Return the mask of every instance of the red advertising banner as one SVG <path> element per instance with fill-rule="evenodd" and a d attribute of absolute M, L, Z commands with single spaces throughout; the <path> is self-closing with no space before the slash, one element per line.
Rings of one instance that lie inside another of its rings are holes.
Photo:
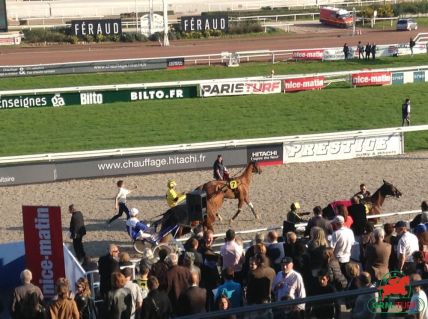
<path fill-rule="evenodd" d="M 352 85 L 355 86 L 366 86 L 385 85 L 389 85 L 391 84 L 392 78 L 391 72 L 365 72 L 367 73 L 362 73 L 352 74 Z"/>
<path fill-rule="evenodd" d="M 288 79 L 284 80 L 284 88 L 285 92 L 292 92 L 310 90 L 321 89 L 325 87 L 324 83 L 325 77 L 323 76 L 320 76 L 316 77 L 310 77 L 300 78 Z"/>
<path fill-rule="evenodd" d="M 293 51 L 292 54 L 292 58 L 298 60 L 323 60 L 324 52 L 324 50 L 301 50 L 297 51 Z"/>
<path fill-rule="evenodd" d="M 40 287 L 45 297 L 51 298 L 56 294 L 55 287 L 55 283 L 58 278 L 65 276 L 64 258 L 60 207 L 28 206 L 22 206 L 24 233 L 25 255 L 27 268 L 32 272 L 33 278 L 32 283 Z"/>

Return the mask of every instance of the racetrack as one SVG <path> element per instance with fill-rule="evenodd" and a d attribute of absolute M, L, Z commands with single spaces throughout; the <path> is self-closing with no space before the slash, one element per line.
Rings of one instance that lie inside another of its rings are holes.
<path fill-rule="evenodd" d="M 366 183 L 370 191 L 374 192 L 382 183 L 382 179 L 392 182 L 404 194 L 400 200 L 388 199 L 384 206 L 386 212 L 418 209 L 421 201 L 427 198 L 428 183 L 425 177 L 428 172 L 427 162 L 428 152 L 420 152 L 400 156 L 314 163 L 294 164 L 265 168 L 263 174 L 254 178 L 251 190 L 251 199 L 262 218 L 260 221 L 255 221 L 249 209 L 245 208 L 233 226 L 237 229 L 247 229 L 282 225 L 291 202 L 300 201 L 303 210 L 310 211 L 316 205 L 324 206 L 332 200 L 348 198 L 357 191 L 361 182 Z M 410 36 L 416 36 L 416 32 L 395 32 L 367 31 L 360 36 L 351 37 L 348 30 L 333 30 L 320 34 L 288 34 L 283 36 L 252 38 L 195 40 L 172 42 L 171 47 L 161 47 L 152 43 L 130 44 L 109 44 L 73 46 L 69 45 L 22 48 L 0 48 L 1 65 L 16 65 L 110 59 L 190 55 L 265 49 L 273 50 L 320 47 L 342 46 L 345 41 L 354 46 L 358 41 L 382 44 L 407 42 Z M 110 228 L 106 228 L 105 221 L 114 214 L 115 183 L 119 178 L 102 178 L 104 179 L 76 180 L 55 183 L 9 187 L 2 187 L 0 194 L 0 218 L 2 222 L 0 228 L 0 242 L 6 242 L 23 240 L 21 205 L 60 205 L 63 212 L 62 220 L 64 232 L 67 230 L 70 216 L 67 212 L 67 206 L 72 203 L 85 214 L 88 233 L 84 240 L 87 252 L 92 255 L 99 255 L 104 253 L 108 243 L 129 244 L 129 240 L 124 230 L 124 218 L 120 219 Z M 165 211 L 167 207 L 164 197 L 166 190 L 166 183 L 169 178 L 176 178 L 180 191 L 188 191 L 212 178 L 212 171 L 194 171 L 189 172 L 123 177 L 129 186 L 138 185 L 138 190 L 129 199 L 129 207 L 139 207 L 142 213 L 140 218 L 149 219 Z M 236 210 L 237 202 L 228 200 L 221 211 L 223 217 L 230 218 Z M 216 232 L 227 230 L 228 223 L 216 223 Z"/>
<path fill-rule="evenodd" d="M 257 222 L 247 206 L 232 227 L 239 230 L 282 225 L 291 202 L 300 201 L 303 211 L 311 211 L 315 205 L 325 206 L 333 200 L 346 199 L 359 190 L 359 184 L 364 182 L 372 193 L 381 186 L 383 178 L 394 184 L 404 195 L 399 199 L 387 199 L 384 206 L 384 212 L 394 212 L 418 209 L 422 200 L 427 199 L 428 151 L 398 156 L 312 163 L 305 163 L 266 167 L 261 175 L 255 175 L 251 187 L 251 200 L 262 218 Z M 104 253 L 108 243 L 129 244 L 129 240 L 124 227 L 124 217 L 117 221 L 109 229 L 104 222 L 114 214 L 114 197 L 116 193 L 115 182 L 120 178 L 101 178 L 103 179 L 76 180 L 45 184 L 8 187 L 2 187 L 0 193 L 1 211 L 0 242 L 6 242 L 23 240 L 21 205 L 59 205 L 62 209 L 62 219 L 64 234 L 68 227 L 70 217 L 67 208 L 71 202 L 84 213 L 88 232 L 84 240 L 87 251 L 92 255 L 99 255 Z M 136 207 L 140 209 L 140 218 L 149 219 L 167 210 L 167 205 L 165 199 L 166 183 L 169 178 L 176 179 L 179 191 L 189 191 L 212 178 L 212 171 L 193 171 L 187 172 L 122 177 L 130 188 L 138 184 L 138 190 L 128 198 L 129 207 Z M 236 200 L 227 200 L 220 213 L 226 218 L 231 218 L 236 210 L 237 204 Z M 227 222 L 216 222 L 215 227 L 216 232 L 224 231 L 229 227 Z M 240 168 L 233 168 L 232 173 L 238 172 Z M 414 218 L 405 215 L 404 219 Z"/>
<path fill-rule="evenodd" d="M 133 43 L 129 44 L 119 43 L 110 43 L 79 45 L 53 45 L 29 47 L 8 48 L 0 48 L 0 65 L 22 65 L 52 63 L 101 60 L 178 56 L 183 56 L 220 53 L 225 51 L 230 52 L 256 50 L 285 50 L 311 48 L 340 47 L 346 42 L 350 45 L 355 45 L 360 41 L 364 44 L 368 42 L 380 44 L 408 43 L 410 37 L 414 37 L 420 32 L 428 32 L 428 26 L 417 31 L 408 32 L 386 31 L 364 29 L 362 35 L 352 36 L 352 31 L 348 29 L 338 29 L 322 26 L 316 23 L 307 25 L 300 24 L 291 28 L 297 32 L 278 36 L 248 37 L 237 37 L 214 39 L 171 41 L 170 47 L 162 47 L 156 42 Z"/>

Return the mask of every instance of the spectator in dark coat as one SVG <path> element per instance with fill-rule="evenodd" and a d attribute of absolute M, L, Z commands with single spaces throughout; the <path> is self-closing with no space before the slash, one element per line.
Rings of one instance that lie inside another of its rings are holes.
<path fill-rule="evenodd" d="M 365 58 L 367 61 L 370 57 L 371 51 L 371 47 L 370 43 L 367 43 L 365 47 L 365 51 L 366 55 Z"/>
<path fill-rule="evenodd" d="M 370 47 L 372 57 L 373 61 L 376 57 L 376 44 L 374 43 L 372 43 Z"/>
<path fill-rule="evenodd" d="M 119 251 L 118 247 L 114 244 L 110 244 L 109 247 L 108 254 L 99 258 L 98 264 L 98 268 L 100 276 L 100 292 L 103 299 L 107 298 L 107 294 L 111 288 L 111 275 L 115 272 L 119 272 L 120 270 L 118 259 Z"/>
<path fill-rule="evenodd" d="M 313 317 L 318 319 L 330 319 L 334 318 L 335 314 L 335 303 L 332 299 L 312 304 L 311 314 L 311 318 Z M 324 294 L 335 293 L 336 291 L 335 286 L 331 283 L 329 274 L 324 270 L 320 270 L 318 275 L 318 279 L 313 289 L 313 295 L 319 295 Z"/>
<path fill-rule="evenodd" d="M 189 269 L 185 267 L 178 265 L 178 257 L 176 253 L 171 253 L 168 257 L 167 261 L 170 267 L 166 275 L 167 279 L 167 292 L 171 302 L 173 311 L 177 315 L 179 308 L 178 300 L 182 292 L 189 288 L 192 282 L 191 274 Z"/>
<path fill-rule="evenodd" d="M 396 270 L 398 265 L 397 249 L 398 241 L 399 238 L 397 236 L 393 235 L 394 231 L 394 225 L 390 223 L 385 223 L 384 226 L 385 237 L 384 240 L 385 243 L 389 243 L 391 246 L 391 252 L 389 260 L 388 265 L 389 270 Z"/>
<path fill-rule="evenodd" d="M 307 261 L 306 255 L 307 249 L 305 245 L 302 240 L 298 239 L 296 234 L 293 232 L 288 232 L 286 236 L 286 243 L 284 243 L 284 256 L 290 257 L 293 259 L 294 269 L 298 272 L 302 274 L 304 273 L 305 265 L 305 261 Z"/>
<path fill-rule="evenodd" d="M 182 292 L 179 298 L 178 303 L 179 305 L 178 314 L 183 316 L 188 315 L 197 314 L 206 312 L 206 300 L 207 296 L 206 289 L 199 287 L 199 273 L 195 271 L 192 271 L 191 276 L 192 281 L 192 285 L 186 290 Z"/>
<path fill-rule="evenodd" d="M 319 206 L 317 206 L 313 208 L 313 212 L 314 216 L 310 218 L 307 224 L 304 234 L 306 237 L 310 235 L 310 230 L 311 232 L 312 227 L 316 226 L 321 228 L 324 230 L 326 237 L 332 234 L 333 230 L 330 222 L 326 219 L 322 217 L 322 208 Z"/>
<path fill-rule="evenodd" d="M 202 255 L 203 259 L 203 264 L 201 268 L 201 281 L 200 286 L 207 289 L 207 311 L 214 309 L 214 297 L 212 291 L 214 289 L 219 285 L 220 281 L 220 275 L 218 269 L 220 258 L 219 254 L 215 253 L 212 246 L 214 242 L 214 234 L 212 230 L 206 230 L 204 233 L 202 244 L 199 249 Z"/>
<path fill-rule="evenodd" d="M 391 252 L 391 245 L 384 242 L 385 233 L 383 229 L 375 229 L 373 233 L 375 242 L 367 246 L 365 254 L 365 270 L 370 274 L 373 281 L 377 281 L 382 279 L 389 271 L 388 265 Z"/>
<path fill-rule="evenodd" d="M 356 241 L 360 242 L 361 238 L 361 237 L 364 233 L 365 227 L 367 223 L 366 211 L 366 207 L 365 205 L 361 203 L 360 198 L 356 196 L 355 196 L 351 198 L 351 200 L 352 205 L 348 208 L 349 215 L 351 216 L 353 220 L 353 224 L 351 225 L 351 229 L 353 230 Z"/>
<path fill-rule="evenodd" d="M 165 260 L 168 254 L 167 250 L 165 249 L 160 249 L 158 254 L 159 256 L 159 260 L 151 266 L 151 268 L 150 275 L 155 276 L 158 281 L 158 287 L 155 289 L 163 290 L 167 291 L 168 282 L 167 284 L 167 279 L 166 275 L 169 268 L 168 264 Z"/>
<path fill-rule="evenodd" d="M 86 234 L 86 230 L 83 215 L 80 211 L 76 210 L 72 203 L 69 207 L 69 212 L 72 216 L 70 222 L 70 227 L 69 229 L 70 233 L 70 237 L 73 241 L 73 246 L 77 259 L 80 263 L 83 262 L 85 255 L 86 255 L 84 249 L 82 241 L 83 238 Z"/>
<path fill-rule="evenodd" d="M 271 289 L 273 281 L 275 278 L 276 274 L 274 270 L 266 265 L 266 261 L 262 255 L 258 254 L 254 256 L 253 265 L 254 269 L 251 269 L 248 275 L 247 284 L 247 296 L 246 294 L 248 304 L 260 304 L 270 302 L 271 298 Z M 250 263 L 251 266 L 251 260 Z"/>
<path fill-rule="evenodd" d="M 318 271 L 322 268 L 324 261 L 324 256 L 323 258 L 324 251 L 328 245 L 325 235 L 325 233 L 322 228 L 318 227 L 313 227 L 311 230 L 311 236 L 309 241 L 307 245 L 308 247 L 308 253 L 311 267 L 310 268 L 312 272 L 312 277 L 317 278 Z"/>
<path fill-rule="evenodd" d="M 159 282 L 156 277 L 150 276 L 148 279 L 148 285 L 149 291 L 148 296 L 144 299 L 142 307 L 141 315 L 141 319 L 169 319 L 172 312 L 172 308 L 171 303 L 166 292 L 159 290 Z"/>
<path fill-rule="evenodd" d="M 266 255 L 269 258 L 271 267 L 276 271 L 274 272 L 279 272 L 281 269 L 281 261 L 284 256 L 284 243 L 279 243 L 278 240 L 278 233 L 274 230 L 269 232 L 267 237 L 268 239 L 268 243 Z"/>
<path fill-rule="evenodd" d="M 249 269 L 249 264 L 250 258 L 254 257 L 256 253 L 255 254 L 256 246 L 257 244 L 261 244 L 264 242 L 265 238 L 263 233 L 256 233 L 254 240 L 254 244 L 247 249 L 245 253 L 245 261 L 243 266 L 243 270 L 242 270 L 244 274 L 248 274 Z M 285 236 L 284 239 L 285 241 Z"/>
<path fill-rule="evenodd" d="M 203 262 L 202 254 L 198 251 L 199 246 L 199 242 L 197 238 L 196 237 L 192 237 L 186 242 L 185 247 L 185 251 L 194 255 L 194 259 L 193 264 L 198 267 L 200 268 Z M 184 256 L 184 254 L 181 256 L 180 257 Z"/>

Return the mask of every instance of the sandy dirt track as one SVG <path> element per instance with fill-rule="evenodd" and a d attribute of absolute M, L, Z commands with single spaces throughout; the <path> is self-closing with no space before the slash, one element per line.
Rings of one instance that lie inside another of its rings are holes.
<path fill-rule="evenodd" d="M 283 50 L 305 48 L 340 47 L 346 42 L 350 45 L 356 45 L 358 41 L 382 44 L 407 43 L 411 36 L 416 36 L 418 32 L 427 32 L 428 28 L 422 28 L 418 31 L 404 32 L 373 30 L 364 30 L 362 35 L 352 36 L 352 30 L 328 28 L 324 27 L 320 28 L 318 24 L 300 24 L 294 28 L 297 32 L 279 36 L 233 38 L 229 39 L 188 40 L 172 41 L 170 47 L 161 47 L 156 43 L 151 42 L 143 43 L 122 44 L 112 43 L 80 45 L 64 45 L 9 48 L 0 48 L 0 65 L 18 65 L 52 63 L 117 59 L 196 55 L 203 54 L 214 54 L 226 51 L 231 52 L 253 50 Z"/>
<path fill-rule="evenodd" d="M 254 176 L 251 188 L 251 199 L 262 218 L 258 221 L 254 220 L 251 211 L 246 206 L 233 226 L 238 230 L 281 225 L 292 201 L 300 201 L 303 211 L 311 211 L 315 205 L 326 206 L 330 201 L 348 198 L 357 191 L 361 182 L 365 182 L 372 193 L 381 185 L 383 179 L 395 184 L 404 195 L 399 199 L 387 199 L 384 206 L 384 212 L 394 212 L 418 209 L 422 200 L 427 198 L 428 181 L 426 181 L 428 152 L 419 152 L 399 156 L 313 163 L 283 165 L 264 168 L 262 174 Z M 84 241 L 88 252 L 92 255 L 103 254 L 108 243 L 130 244 L 124 229 L 124 217 L 117 221 L 108 229 L 104 223 L 114 212 L 114 197 L 116 193 L 115 183 L 119 178 L 104 178 L 88 180 L 75 180 L 46 184 L 6 187 L 1 188 L 0 197 L 1 206 L 0 213 L 1 224 L 0 229 L 0 242 L 5 242 L 23 240 L 21 205 L 61 205 L 64 236 L 69 224 L 70 217 L 67 211 L 67 204 L 74 203 L 84 214 L 88 231 Z M 176 178 L 179 190 L 188 191 L 211 178 L 212 171 L 195 171 L 175 173 L 123 177 L 129 188 L 138 184 L 138 189 L 128 200 L 129 206 L 140 208 L 140 217 L 149 219 L 165 211 L 167 207 L 165 199 L 166 183 L 169 178 Z M 228 200 L 220 211 L 225 218 L 231 218 L 237 206 L 237 201 Z M 228 223 L 217 222 L 215 226 L 216 233 L 228 229 Z M 237 172 L 240 168 L 233 168 L 232 172 Z M 411 218 L 406 215 L 405 219 Z"/>

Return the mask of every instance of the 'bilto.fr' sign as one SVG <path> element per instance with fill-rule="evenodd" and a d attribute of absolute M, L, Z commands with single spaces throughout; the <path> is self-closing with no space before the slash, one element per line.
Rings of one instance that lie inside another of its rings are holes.
<path fill-rule="evenodd" d="M 228 16 L 223 15 L 211 16 L 203 15 L 201 16 L 181 16 L 181 30 L 184 32 L 201 32 L 207 30 L 213 30 L 228 31 Z"/>
<path fill-rule="evenodd" d="M 72 35 L 73 34 L 79 37 L 90 36 L 96 36 L 100 34 L 107 36 L 110 35 L 118 35 L 122 34 L 122 30 L 121 19 L 103 19 L 99 20 L 71 20 Z"/>

